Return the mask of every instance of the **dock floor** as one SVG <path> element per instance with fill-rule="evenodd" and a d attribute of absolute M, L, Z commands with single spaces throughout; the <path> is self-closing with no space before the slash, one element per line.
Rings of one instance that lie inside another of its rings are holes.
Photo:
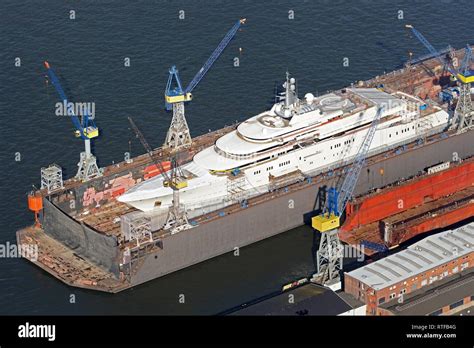
<path fill-rule="evenodd" d="M 106 292 L 116 293 L 131 286 L 125 281 L 121 281 L 115 278 L 113 274 L 97 266 L 74 253 L 73 250 L 65 246 L 61 243 L 50 237 L 40 228 L 30 227 L 17 231 L 17 241 L 18 245 L 36 245 L 38 253 L 36 259 L 28 259 L 42 269 L 71 286 Z"/>

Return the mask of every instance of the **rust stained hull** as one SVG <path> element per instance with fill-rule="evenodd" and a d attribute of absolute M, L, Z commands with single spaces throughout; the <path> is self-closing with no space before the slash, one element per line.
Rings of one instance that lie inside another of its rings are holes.
<path fill-rule="evenodd" d="M 397 244 L 401 243 L 419 234 L 446 227 L 457 223 L 473 216 L 474 216 L 474 202 L 470 202 L 468 205 L 446 213 L 435 216 L 430 217 L 428 220 L 414 226 L 407 228 L 403 240 L 399 240 Z"/>
<path fill-rule="evenodd" d="M 360 198 L 353 203 L 349 204 L 346 211 L 346 221 L 344 225 L 341 229 L 347 231 L 375 222 L 418 206 L 430 201 L 436 200 L 472 186 L 474 183 L 474 159 L 444 171 L 416 179 L 411 181 L 406 184 L 385 190 L 378 194 Z"/>
<path fill-rule="evenodd" d="M 357 199 L 346 208 L 346 222 L 340 230 L 340 239 L 346 243 L 356 245 L 365 240 L 392 247 L 404 242 L 420 234 L 449 226 L 474 216 L 474 158 L 440 172 L 412 179 L 395 187 L 385 188 L 378 193 L 366 195 Z M 366 254 L 371 255 L 376 252 L 366 248 Z"/>

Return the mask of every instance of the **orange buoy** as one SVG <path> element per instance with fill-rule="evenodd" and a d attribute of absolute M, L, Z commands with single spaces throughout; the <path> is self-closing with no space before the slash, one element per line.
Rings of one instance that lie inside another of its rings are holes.
<path fill-rule="evenodd" d="M 39 212 L 43 209 L 43 205 L 41 193 L 32 191 L 28 195 L 28 208 L 35 213 L 35 227 L 41 227 L 41 225 L 39 221 Z"/>

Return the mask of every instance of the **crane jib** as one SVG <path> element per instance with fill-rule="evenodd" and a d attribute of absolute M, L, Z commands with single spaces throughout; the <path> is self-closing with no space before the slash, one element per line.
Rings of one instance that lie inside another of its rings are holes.
<path fill-rule="evenodd" d="M 342 213 L 344 210 L 353 193 L 362 169 L 366 161 L 366 158 L 376 131 L 376 129 L 384 109 L 383 106 L 379 106 L 377 110 L 376 114 L 363 140 L 362 144 L 356 157 L 350 169 L 349 173 L 346 177 L 343 183 L 341 188 L 337 206 L 338 213 Z"/>
<path fill-rule="evenodd" d="M 87 113 L 83 116 L 85 126 L 81 124 L 77 116 L 74 112 L 73 108 L 66 107 L 66 112 L 68 116 L 70 116 L 73 123 L 75 127 L 79 132 L 80 136 L 84 141 L 89 139 L 84 132 L 84 128 L 87 127 L 89 121 L 89 117 Z M 52 83 L 59 95 L 61 100 L 65 104 L 63 105 L 68 105 L 68 100 L 62 87 L 57 77 L 52 68 L 51 68 L 48 63 L 47 68 L 48 75 Z"/>
<path fill-rule="evenodd" d="M 469 70 L 470 66 L 469 65 L 472 58 L 472 50 L 470 46 L 471 45 L 467 45 L 465 49 L 465 55 L 460 67 L 460 69 L 459 69 L 462 74 L 467 75 L 471 72 Z"/>
<path fill-rule="evenodd" d="M 432 45 L 420 32 L 411 25 L 406 25 L 407 29 L 408 27 L 416 37 L 428 50 L 433 56 L 437 58 L 442 65 L 446 65 L 447 69 L 452 75 L 456 76 L 461 73 L 465 73 L 466 65 L 468 68 L 468 62 L 469 64 L 470 56 L 467 61 L 462 63 L 459 69 L 457 69 L 448 61 L 442 57 L 442 56 Z M 466 55 L 470 55 L 470 48 L 468 44 L 466 51 Z"/>
<path fill-rule="evenodd" d="M 246 20 L 238 20 L 236 24 L 232 28 L 225 36 L 203 66 L 194 77 L 186 89 L 184 93 L 191 93 L 192 91 L 202 79 L 210 68 L 221 54 L 232 39 L 235 35 L 240 27 Z"/>
<path fill-rule="evenodd" d="M 128 117 L 129 122 L 132 128 L 132 129 L 143 146 L 147 152 L 149 156 L 152 161 L 160 171 L 160 173 L 164 179 L 168 183 L 172 182 L 172 179 L 164 168 L 161 162 L 156 159 L 153 153 L 153 151 L 151 147 L 148 143 L 143 135 L 131 117 Z"/>

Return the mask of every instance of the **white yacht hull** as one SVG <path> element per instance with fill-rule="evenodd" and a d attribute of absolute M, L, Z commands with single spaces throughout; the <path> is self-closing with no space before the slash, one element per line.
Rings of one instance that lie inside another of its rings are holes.
<path fill-rule="evenodd" d="M 236 202 L 235 196 L 245 198 L 268 191 L 269 176 L 278 177 L 298 170 L 307 175 L 313 175 L 329 168 L 334 168 L 355 156 L 363 140 L 368 128 L 366 127 L 355 131 L 351 131 L 341 136 L 332 137 L 288 152 L 270 160 L 252 165 L 243 171 L 245 176 L 239 185 L 233 187 L 226 175 L 207 174 L 205 180 L 201 179 L 199 184 L 194 184 L 195 179 L 189 180 L 187 188 L 180 191 L 180 203 L 191 215 L 195 215 L 199 212 L 205 212 L 205 207 L 212 206 L 225 206 Z M 429 134 L 439 132 L 446 127 L 448 120 L 448 115 L 443 109 L 425 116 L 422 123 L 417 119 L 396 125 L 390 125 L 390 121 L 386 122 L 377 129 L 368 154 L 387 151 L 391 148 L 405 144 Z M 146 193 L 149 198 L 137 199 L 128 199 L 127 194 L 118 199 L 127 203 L 142 211 L 151 211 L 158 208 L 166 208 L 172 205 L 172 194 L 170 189 L 169 195 Z M 160 177 L 149 180 L 162 181 Z"/>

